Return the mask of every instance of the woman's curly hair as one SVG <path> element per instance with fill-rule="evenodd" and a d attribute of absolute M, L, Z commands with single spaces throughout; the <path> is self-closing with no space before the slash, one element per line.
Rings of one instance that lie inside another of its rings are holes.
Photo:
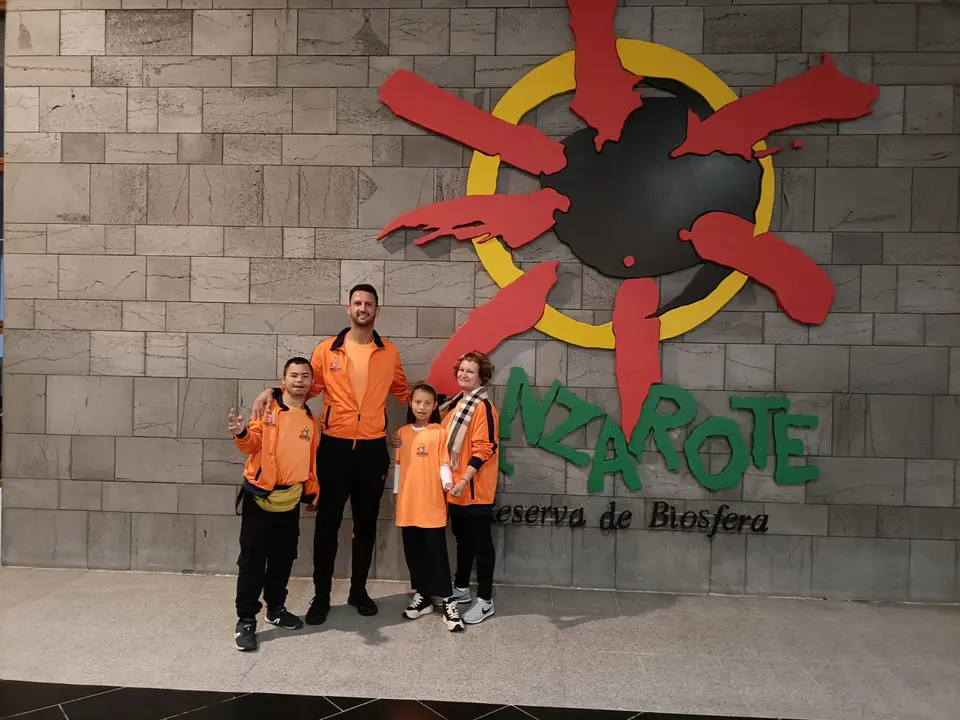
<path fill-rule="evenodd" d="M 459 371 L 460 365 L 465 361 L 469 361 L 475 363 L 478 367 L 478 374 L 481 385 L 485 385 L 489 383 L 493 376 L 495 371 L 495 366 L 487 354 L 479 351 L 470 351 L 461 356 L 457 361 L 453 369 L 455 377 Z"/>

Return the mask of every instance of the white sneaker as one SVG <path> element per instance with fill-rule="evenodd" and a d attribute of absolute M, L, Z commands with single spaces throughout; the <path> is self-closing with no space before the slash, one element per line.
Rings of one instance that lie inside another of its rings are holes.
<path fill-rule="evenodd" d="M 405 618 L 413 620 L 418 618 L 433 611 L 432 601 L 416 591 L 410 603 L 405 610 L 403 614 Z"/>
<path fill-rule="evenodd" d="M 452 632 L 462 632 L 465 628 L 464 623 L 459 614 L 458 604 L 455 599 L 451 598 L 444 604 L 443 614 L 444 616 L 444 622 L 448 630 Z"/>
<path fill-rule="evenodd" d="M 469 586 L 465 588 L 453 587 L 453 594 L 452 598 L 459 604 L 471 604 L 473 600 Z"/>
<path fill-rule="evenodd" d="M 495 613 L 495 607 L 493 601 L 489 601 L 478 599 L 470 608 L 463 613 L 462 618 L 465 623 L 472 625 L 481 623 Z"/>

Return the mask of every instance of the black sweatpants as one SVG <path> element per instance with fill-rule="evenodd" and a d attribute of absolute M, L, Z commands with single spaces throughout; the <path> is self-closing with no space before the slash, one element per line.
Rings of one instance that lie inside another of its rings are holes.
<path fill-rule="evenodd" d="M 474 562 L 476 560 L 478 585 L 477 596 L 484 600 L 492 600 L 493 579 L 495 563 L 495 550 L 492 535 L 492 511 L 485 508 L 483 512 L 478 512 L 479 508 L 469 507 L 462 509 L 458 506 L 449 505 L 452 529 L 457 545 L 457 566 L 455 580 L 455 586 L 462 588 L 469 588 Z"/>
<path fill-rule="evenodd" d="M 410 575 L 412 588 L 427 598 L 449 598 L 452 594 L 451 577 L 446 542 L 446 528 L 401 527 L 404 554 Z"/>
<path fill-rule="evenodd" d="M 299 505 L 286 512 L 269 512 L 262 509 L 249 492 L 243 492 L 236 603 L 238 619 L 255 619 L 262 607 L 259 599 L 261 592 L 268 609 L 277 609 L 284 606 L 287 595 L 287 586 L 297 554 L 299 535 Z"/>
<path fill-rule="evenodd" d="M 320 486 L 314 543 L 314 577 L 315 597 L 323 601 L 329 601 L 335 562 L 338 549 L 338 535 L 346 502 L 350 499 L 353 521 L 351 592 L 364 592 L 373 556 L 379 510 L 390 461 L 385 438 L 355 441 L 322 435 L 317 453 L 317 472 Z"/>

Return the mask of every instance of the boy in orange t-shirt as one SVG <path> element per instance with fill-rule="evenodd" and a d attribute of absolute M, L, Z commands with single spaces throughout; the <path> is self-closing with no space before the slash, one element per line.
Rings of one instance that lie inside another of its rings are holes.
<path fill-rule="evenodd" d="M 459 615 L 458 604 L 452 597 L 452 583 L 446 544 L 447 507 L 446 494 L 453 484 L 448 455 L 446 430 L 438 423 L 436 392 L 430 385 L 418 384 L 412 390 L 407 424 L 397 432 L 401 444 L 396 450 L 395 461 L 396 525 L 401 528 L 404 553 L 410 574 L 414 595 L 403 616 L 409 619 L 416 619 L 433 611 L 433 598 L 441 598 L 445 625 L 452 632 L 464 631 L 464 625 Z"/>

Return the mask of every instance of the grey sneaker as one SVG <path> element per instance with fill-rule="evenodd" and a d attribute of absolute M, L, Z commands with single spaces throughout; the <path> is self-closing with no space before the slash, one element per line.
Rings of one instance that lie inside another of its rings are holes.
<path fill-rule="evenodd" d="M 466 624 L 473 625 L 478 624 L 495 614 L 495 607 L 493 601 L 489 601 L 478 599 L 473 605 L 462 614 L 462 619 Z"/>
<path fill-rule="evenodd" d="M 453 587 L 453 594 L 452 598 L 459 604 L 471 604 L 473 600 L 469 586 L 465 588 Z"/>

